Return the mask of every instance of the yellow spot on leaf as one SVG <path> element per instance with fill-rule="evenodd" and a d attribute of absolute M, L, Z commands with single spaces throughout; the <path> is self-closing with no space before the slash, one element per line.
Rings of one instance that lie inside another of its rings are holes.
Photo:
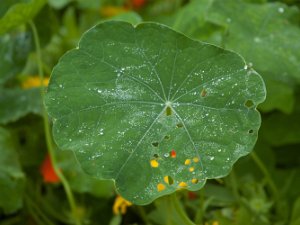
<path fill-rule="evenodd" d="M 27 89 L 31 88 L 40 87 L 41 85 L 41 81 L 39 76 L 33 76 L 29 77 L 21 83 L 23 89 Z M 47 77 L 48 78 L 44 78 L 42 84 L 44 85 L 42 86 L 47 86 L 49 82 L 49 78 Z"/>
<path fill-rule="evenodd" d="M 169 184 L 169 178 L 170 177 L 166 176 L 164 178 L 165 183 Z"/>
<path fill-rule="evenodd" d="M 197 184 L 198 183 L 198 179 L 194 178 L 193 177 L 192 182 L 193 184 Z"/>
<path fill-rule="evenodd" d="M 219 225 L 219 222 L 217 221 L 213 221 L 212 225 Z"/>
<path fill-rule="evenodd" d="M 157 189 L 159 192 L 165 190 L 165 188 L 166 188 L 164 184 L 159 183 L 157 186 Z"/>
<path fill-rule="evenodd" d="M 197 163 L 198 161 L 199 163 L 199 158 L 198 157 L 194 157 L 193 160 L 193 162 Z"/>
<path fill-rule="evenodd" d="M 188 165 L 192 162 L 191 161 L 190 159 L 186 159 L 184 164 L 187 165 Z"/>
<path fill-rule="evenodd" d="M 191 172 L 193 172 L 195 170 L 194 167 L 190 167 L 189 170 Z"/>
<path fill-rule="evenodd" d="M 156 168 L 160 165 L 159 164 L 156 159 L 152 159 L 150 162 L 151 167 Z"/>
<path fill-rule="evenodd" d="M 125 214 L 127 210 L 127 207 L 132 205 L 132 203 L 126 200 L 119 195 L 118 195 L 115 200 L 113 207 L 113 213 L 116 215 L 121 214 Z"/>
<path fill-rule="evenodd" d="M 180 182 L 178 186 L 181 188 L 183 188 L 187 187 L 187 184 L 184 182 Z"/>

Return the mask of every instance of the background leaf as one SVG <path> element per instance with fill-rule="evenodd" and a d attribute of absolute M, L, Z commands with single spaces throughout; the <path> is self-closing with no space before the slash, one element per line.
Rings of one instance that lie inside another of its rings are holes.
<path fill-rule="evenodd" d="M 0 18 L 0 34 L 2 34 L 22 24 L 27 22 L 33 18 L 38 12 L 46 2 L 45 0 L 18 0 L 20 1 L 14 0 L 12 1 L 4 0 L 4 8 L 0 10 L 0 16 L 3 18 Z M 6 13 L 4 15 L 4 11 L 3 9 L 7 9 Z M 2 0 L 1 3 L 2 5 Z"/>
<path fill-rule="evenodd" d="M 256 4 L 233 0 L 219 1 L 221 0 L 215 0 L 207 13 L 207 20 L 214 23 L 227 27 L 223 42 L 225 47 L 236 51 L 244 56 L 247 62 L 262 74 L 267 84 L 267 90 L 271 98 L 264 103 L 267 105 L 262 104 L 262 109 L 269 111 L 275 109 L 279 109 L 285 112 L 291 112 L 293 102 L 291 92 L 293 92 L 293 87 L 292 82 L 300 82 L 300 65 L 297 60 L 300 56 L 299 48 L 300 30 L 296 23 L 296 19 L 299 15 L 299 10 L 295 7 L 288 7 L 281 3 Z M 284 95 L 275 101 L 272 99 L 281 94 Z M 277 88 L 274 87 L 273 83 L 277 83 Z M 284 101 L 279 101 L 284 98 Z"/>
<path fill-rule="evenodd" d="M 1 127 L 0 128 L 0 156 L 1 154 L 0 161 L 0 185 L 1 189 L 0 196 L 0 206 L 4 211 L 6 213 L 11 213 L 17 210 L 22 207 L 22 197 L 25 179 L 25 177 L 22 171 L 18 160 L 18 156 L 14 148 L 13 143 L 11 139 L 10 134 L 8 131 Z"/>
<path fill-rule="evenodd" d="M 41 114 L 42 110 L 42 102 L 40 94 L 40 89 L 36 88 L 24 90 L 20 89 L 0 89 L 0 124 L 6 124 L 10 122 L 13 122 L 30 113 Z"/>
<path fill-rule="evenodd" d="M 31 41 L 31 37 L 30 33 L 26 32 L 11 34 L 7 34 L 0 36 L 0 69 L 1 67 L 0 74 L 0 87 L 4 85 L 7 81 L 15 77 L 19 73 L 20 73 L 25 65 L 28 56 L 32 46 Z"/>

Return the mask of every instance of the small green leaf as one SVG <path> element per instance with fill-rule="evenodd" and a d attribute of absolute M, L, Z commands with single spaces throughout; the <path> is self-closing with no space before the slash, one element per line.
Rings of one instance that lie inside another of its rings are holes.
<path fill-rule="evenodd" d="M 0 89 L 0 124 L 6 124 L 10 122 L 13 122 L 26 115 L 30 113 L 41 114 L 42 110 L 42 102 L 40 94 L 40 90 L 37 88 L 34 88 L 25 90 L 19 89 Z"/>
<path fill-rule="evenodd" d="M 22 24 L 27 22 L 33 18 L 39 11 L 46 2 L 45 0 L 29 0 L 9 1 L 5 0 L 5 7 L 3 7 L 7 10 L 5 14 L 4 15 L 4 10 L 1 10 L 0 27 L 0 34 L 2 34 Z"/>
<path fill-rule="evenodd" d="M 1 189 L 0 194 L 0 206 L 4 211 L 6 213 L 11 213 L 21 208 L 22 204 L 22 197 L 24 185 L 25 177 L 22 171 L 18 160 L 18 156 L 15 151 L 14 147 L 12 143 L 11 137 L 9 132 L 3 128 L 0 127 L 0 185 Z"/>
<path fill-rule="evenodd" d="M 114 179 L 117 190 L 123 197 L 136 204 L 146 204 L 161 196 L 172 193 L 181 188 L 192 190 L 199 190 L 208 179 L 227 175 L 236 160 L 250 152 L 255 144 L 260 123 L 260 116 L 255 107 L 265 99 L 265 88 L 261 77 L 254 71 L 246 68 L 244 60 L 236 53 L 193 40 L 162 25 L 151 23 L 142 23 L 135 27 L 125 22 L 110 21 L 97 25 L 86 33 L 82 38 L 77 49 L 72 50 L 62 57 L 53 71 L 45 102 L 48 111 L 54 121 L 53 134 L 56 142 L 60 148 L 73 150 L 78 160 L 86 172 L 101 179 Z M 244 104 L 248 101 L 252 101 L 251 107 Z M 165 179 L 166 175 L 172 179 Z"/>

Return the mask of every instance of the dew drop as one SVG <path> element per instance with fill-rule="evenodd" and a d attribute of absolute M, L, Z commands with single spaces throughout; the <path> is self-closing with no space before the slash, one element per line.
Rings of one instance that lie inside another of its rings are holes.
<path fill-rule="evenodd" d="M 255 37 L 254 40 L 254 42 L 259 43 L 261 42 L 261 39 L 259 37 Z"/>
<path fill-rule="evenodd" d="M 280 13 L 284 13 L 284 8 L 280 7 L 279 9 L 278 7 L 278 12 Z"/>

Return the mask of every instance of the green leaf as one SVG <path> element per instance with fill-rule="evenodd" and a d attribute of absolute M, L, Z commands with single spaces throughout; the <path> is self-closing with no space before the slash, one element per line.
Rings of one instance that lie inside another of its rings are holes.
<path fill-rule="evenodd" d="M 166 24 L 171 26 L 175 29 L 189 36 L 203 41 L 207 41 L 214 44 L 220 44 L 222 39 L 222 35 L 221 35 L 224 30 L 224 28 L 208 21 L 206 21 L 206 15 L 213 1 L 211 0 L 202 0 L 200 3 L 198 0 L 194 0 L 180 9 L 173 17 L 171 22 L 167 22 Z M 166 17 L 170 20 L 170 16 Z"/>
<path fill-rule="evenodd" d="M 281 3 L 256 4 L 246 3 L 236 0 L 230 0 L 222 1 L 215 0 L 207 13 L 207 21 L 221 25 L 227 28 L 224 38 L 224 43 L 226 48 L 236 51 L 244 56 L 247 62 L 251 65 L 260 73 L 264 76 L 268 76 L 268 79 L 273 79 L 268 83 L 277 82 L 292 83 L 296 81 L 300 83 L 300 63 L 299 65 L 300 53 L 299 49 L 300 47 L 300 29 L 294 22 L 296 17 L 299 17 L 299 10 L 295 7 L 288 7 Z M 283 90 L 278 90 L 284 95 L 279 98 L 285 100 L 276 103 L 271 99 L 267 98 L 266 104 L 269 106 L 263 109 L 271 110 L 280 108 L 284 112 L 291 112 L 291 106 L 286 107 L 287 102 L 290 104 L 293 100 L 292 94 L 286 94 L 293 91 L 292 87 L 285 86 Z M 267 85 L 267 91 L 274 89 Z"/>
<path fill-rule="evenodd" d="M 0 89 L 0 124 L 6 124 L 10 122 L 13 122 L 26 115 L 30 113 L 38 114 L 40 115 L 42 111 L 42 101 L 40 95 L 40 90 L 37 88 L 33 88 L 25 90 L 19 89 Z"/>
<path fill-rule="evenodd" d="M 58 166 L 62 169 L 64 174 L 67 178 L 70 185 L 73 190 L 80 193 L 89 193 L 95 196 L 99 197 L 103 197 L 107 198 L 112 196 L 114 190 L 112 181 L 107 180 L 103 181 L 92 177 L 83 172 L 75 158 L 73 153 L 69 151 L 64 152 L 59 152 L 59 162 Z"/>
<path fill-rule="evenodd" d="M 54 119 L 53 135 L 58 146 L 63 149 L 72 149 L 86 172 L 102 179 L 114 179 L 117 190 L 122 196 L 136 204 L 146 204 L 158 197 L 174 192 L 183 186 L 190 190 L 199 190 L 207 179 L 228 175 L 233 163 L 240 157 L 249 153 L 257 139 L 257 134 L 260 124 L 260 116 L 255 107 L 265 99 L 265 90 L 263 81 L 257 73 L 246 68 L 244 60 L 237 54 L 211 45 L 192 40 L 162 25 L 151 23 L 142 23 L 135 27 L 128 23 L 112 21 L 99 24 L 87 32 L 82 38 L 77 49 L 72 50 L 62 57 L 53 71 L 45 102 L 48 112 Z M 176 153 L 176 157 L 172 157 L 172 148 Z M 156 161 L 160 166 L 155 167 Z"/>
<path fill-rule="evenodd" d="M 265 120 L 263 124 L 263 130 L 262 130 L 264 137 L 271 145 L 276 146 L 281 146 L 287 144 L 293 144 L 300 143 L 300 129 L 299 124 L 300 122 L 299 113 L 293 113 L 292 115 L 288 115 L 284 116 L 280 112 L 276 112 L 271 115 L 267 118 Z"/>
<path fill-rule="evenodd" d="M 27 60 L 27 58 L 32 46 L 31 43 L 31 35 L 26 32 L 21 33 L 11 34 L 6 34 L 0 37 L 0 69 L 1 67 L 0 74 L 0 86 L 3 86 L 8 80 L 12 78 L 20 72 L 21 72 Z"/>
<path fill-rule="evenodd" d="M 4 211 L 6 213 L 12 213 L 22 207 L 22 197 L 24 185 L 25 177 L 22 171 L 18 160 L 18 156 L 15 151 L 9 132 L 3 128 L 0 127 L 0 153 L 1 157 L 0 158 L 0 185 L 1 189 L 0 194 L 0 206 Z"/>
<path fill-rule="evenodd" d="M 294 96 L 294 90 L 293 85 L 289 84 L 289 83 L 274 79 L 274 75 L 272 76 L 267 76 L 265 73 L 264 79 L 266 86 L 268 95 L 267 100 L 259 106 L 260 111 L 269 112 L 276 109 L 288 114 L 292 112 L 294 108 L 295 99 Z"/>
<path fill-rule="evenodd" d="M 8 31 L 22 24 L 27 22 L 33 18 L 39 11 L 45 3 L 47 1 L 43 0 L 23 0 L 15 1 L 17 0 L 11 1 L 5 0 L 4 3 L 5 9 L 7 9 L 6 13 L 4 15 L 4 10 L 1 10 L 0 17 L 1 15 L 0 22 L 0 34 L 6 33 Z"/>

